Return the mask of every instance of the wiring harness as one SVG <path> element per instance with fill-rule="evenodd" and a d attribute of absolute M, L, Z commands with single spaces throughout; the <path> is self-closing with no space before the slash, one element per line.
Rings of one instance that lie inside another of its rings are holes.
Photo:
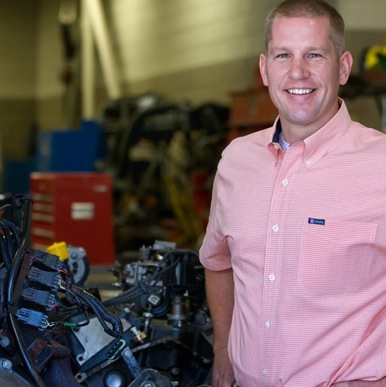
<path fill-rule="evenodd" d="M 125 349 L 126 344 L 122 338 L 123 332 L 122 322 L 118 317 L 109 312 L 97 298 L 86 290 L 73 284 L 71 274 L 63 261 L 57 256 L 44 251 L 34 251 L 29 246 L 30 224 L 32 198 L 28 195 L 16 195 L 12 204 L 8 203 L 0 207 L 0 340 L 13 341 L 21 360 L 22 365 L 26 370 L 34 385 L 45 386 L 30 354 L 23 335 L 24 327 L 38 335 L 45 335 L 64 328 L 79 328 L 88 324 L 90 313 L 97 318 L 106 333 L 114 337 L 115 342 L 109 355 L 112 359 L 117 356 Z M 70 317 L 75 314 L 81 314 L 85 317 L 78 323 L 70 322 Z M 14 208 L 21 211 L 20 226 L 13 218 Z"/>

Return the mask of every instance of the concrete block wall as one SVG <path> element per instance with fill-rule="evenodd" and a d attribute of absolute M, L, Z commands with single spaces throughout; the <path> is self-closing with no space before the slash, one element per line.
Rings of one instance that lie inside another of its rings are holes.
<path fill-rule="evenodd" d="M 43 130 L 65 128 L 67 125 L 63 116 L 65 107 L 66 92 L 66 88 L 61 79 L 61 74 L 65 69 L 66 63 L 64 54 L 63 39 L 61 33 L 61 27 L 58 21 L 59 8 L 60 4 L 60 0 L 39 0 L 39 11 L 37 16 L 38 20 L 38 26 L 36 32 L 36 38 L 39 43 L 36 49 L 36 65 L 35 78 L 36 82 L 35 93 L 37 103 L 36 106 L 36 118 L 40 129 Z"/>
<path fill-rule="evenodd" d="M 202 0 L 167 0 L 160 2 L 156 0 L 116 0 L 111 3 L 114 29 L 116 33 L 126 90 L 134 92 L 142 92 L 153 87 L 168 98 L 189 100 L 194 104 L 209 100 L 229 103 L 229 92 L 249 87 L 253 81 L 257 66 L 259 53 L 263 48 L 263 37 L 262 33 L 265 15 L 276 1 L 257 0 L 213 0 L 209 2 Z"/>
<path fill-rule="evenodd" d="M 280 1 L 268 0 L 228 0 L 213 0 L 209 3 L 202 0 L 165 0 L 161 2 L 157 0 L 114 0 L 109 3 L 111 19 L 125 90 L 134 94 L 154 90 L 173 100 L 184 99 L 196 104 L 210 99 L 229 104 L 229 92 L 246 88 L 251 84 L 256 74 L 259 53 L 264 50 L 263 39 L 263 26 L 266 13 Z M 386 44 L 386 27 L 383 16 L 386 12 L 386 2 L 382 0 L 373 0 L 366 4 L 360 0 L 336 0 L 330 1 L 342 14 L 346 22 L 346 39 L 347 47 L 354 55 L 354 74 L 359 72 L 360 60 L 364 47 L 377 44 Z M 347 102 L 353 113 L 353 118 L 361 121 L 370 126 L 381 128 L 381 119 L 375 99 L 361 97 Z"/>
<path fill-rule="evenodd" d="M 187 100 L 194 105 L 207 101 L 230 102 L 230 92 L 247 89 L 255 79 L 259 54 L 263 49 L 263 22 L 267 12 L 280 0 L 103 0 L 119 68 L 119 77 L 123 93 L 133 95 L 153 90 L 171 101 Z M 0 85 L 0 124 L 3 158 L 25 157 L 28 152 L 28 133 L 35 122 L 42 131 L 69 126 L 65 118 L 69 99 L 68 91 L 58 79 L 65 65 L 58 21 L 59 0 L 18 0 L 17 2 L 3 1 L 0 5 Z M 371 0 L 367 3 L 360 0 L 331 0 L 346 18 L 347 32 L 347 47 L 358 57 L 364 45 L 385 44 L 386 26 L 383 19 L 386 5 L 385 0 Z M 105 97 L 103 77 L 98 73 L 98 106 L 102 106 Z M 73 104 L 79 111 L 80 99 L 76 93 L 72 98 Z"/>
<path fill-rule="evenodd" d="M 368 1 L 358 0 L 336 0 L 336 6 L 343 16 L 345 20 L 346 28 L 346 48 L 351 51 L 354 57 L 353 74 L 360 74 L 361 60 L 362 56 L 365 49 L 373 45 L 386 45 L 386 23 L 385 19 L 386 11 L 386 1 L 382 0 L 372 0 Z M 362 96 L 357 97 L 346 101 L 353 119 L 380 130 L 385 130 L 386 128 L 382 127 L 382 112 L 380 112 L 378 102 L 374 97 Z"/>
<path fill-rule="evenodd" d="M 37 43 L 36 39 L 37 17 L 38 11 L 32 1 L 21 0 L 18 7 L 11 2 L 2 2 L 0 15 L 0 128 L 2 147 L 2 153 L 4 158 L 12 157 L 16 158 L 23 157 L 28 153 L 29 135 L 34 118 L 35 94 L 35 79 L 34 75 L 36 63 L 36 49 Z"/>
<path fill-rule="evenodd" d="M 381 30 L 385 30 L 385 25 L 386 3 L 384 0 L 370 0 L 366 2 L 362 0 L 336 0 L 336 6 L 345 19 L 346 28 L 349 30 L 370 30 L 374 31 Z"/>

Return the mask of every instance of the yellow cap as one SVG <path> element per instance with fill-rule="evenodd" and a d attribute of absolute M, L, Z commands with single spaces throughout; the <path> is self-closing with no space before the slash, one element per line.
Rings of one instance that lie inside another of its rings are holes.
<path fill-rule="evenodd" d="M 48 252 L 57 256 L 63 261 L 68 259 L 69 258 L 69 254 L 66 243 L 64 242 L 57 242 L 59 243 L 54 243 L 46 248 Z"/>

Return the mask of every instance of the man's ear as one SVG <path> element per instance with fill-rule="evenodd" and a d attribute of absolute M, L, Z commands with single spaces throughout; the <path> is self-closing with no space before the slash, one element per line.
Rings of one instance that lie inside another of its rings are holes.
<path fill-rule="evenodd" d="M 351 70 L 353 62 L 353 59 L 351 54 L 349 51 L 345 51 L 341 56 L 339 62 L 339 73 L 340 85 L 344 85 L 347 83 Z"/>
<path fill-rule="evenodd" d="M 263 52 L 261 55 L 260 53 L 259 64 L 260 72 L 263 83 L 266 86 L 268 86 L 268 81 L 266 71 L 266 56 Z"/>

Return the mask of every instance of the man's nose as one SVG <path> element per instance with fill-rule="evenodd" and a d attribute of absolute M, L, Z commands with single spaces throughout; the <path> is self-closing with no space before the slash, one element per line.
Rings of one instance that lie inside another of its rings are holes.
<path fill-rule="evenodd" d="M 293 59 L 290 66 L 289 73 L 290 77 L 294 79 L 301 79 L 306 78 L 310 75 L 309 65 L 306 60 L 305 58 L 293 58 Z"/>

